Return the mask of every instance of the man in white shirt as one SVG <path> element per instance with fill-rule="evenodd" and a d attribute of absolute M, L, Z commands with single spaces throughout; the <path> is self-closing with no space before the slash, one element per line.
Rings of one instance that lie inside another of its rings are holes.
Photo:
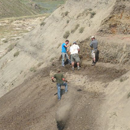
<path fill-rule="evenodd" d="M 80 49 L 76 42 L 75 41 L 71 47 L 70 46 L 71 59 L 72 66 L 72 70 L 74 70 L 74 63 L 77 62 L 77 69 L 79 70 L 80 69 L 79 65 L 80 59 L 78 53 L 80 50 Z"/>

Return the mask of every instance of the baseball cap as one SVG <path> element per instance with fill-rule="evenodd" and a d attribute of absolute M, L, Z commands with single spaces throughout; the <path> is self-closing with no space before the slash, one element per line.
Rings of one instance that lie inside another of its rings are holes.
<path fill-rule="evenodd" d="M 73 42 L 73 44 L 78 44 L 75 42 Z"/>
<path fill-rule="evenodd" d="M 91 39 L 95 38 L 95 36 L 91 36 Z"/>

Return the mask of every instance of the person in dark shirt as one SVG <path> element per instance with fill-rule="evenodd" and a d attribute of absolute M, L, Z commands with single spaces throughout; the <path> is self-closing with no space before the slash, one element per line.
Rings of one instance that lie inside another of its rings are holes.
<path fill-rule="evenodd" d="M 91 39 L 92 40 L 90 44 L 90 46 L 92 49 L 92 54 L 91 52 L 92 58 L 92 66 L 94 66 L 95 65 L 97 60 L 96 61 L 96 56 L 98 52 L 98 42 L 95 38 L 95 36 L 92 36 Z"/>
<path fill-rule="evenodd" d="M 62 99 L 61 98 L 61 86 L 65 86 L 65 92 L 69 91 L 68 90 L 68 87 L 65 79 L 63 74 L 61 73 L 59 69 L 58 68 L 58 73 L 54 75 L 54 77 L 52 77 L 52 81 L 54 82 L 54 78 L 56 79 L 57 86 L 58 96 L 58 100 Z"/>

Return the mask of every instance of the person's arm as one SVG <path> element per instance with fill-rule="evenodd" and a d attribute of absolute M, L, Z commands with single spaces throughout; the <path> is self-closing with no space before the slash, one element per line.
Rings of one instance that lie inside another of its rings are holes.
<path fill-rule="evenodd" d="M 50 78 L 52 79 L 52 82 L 54 82 L 54 77 Z"/>
<path fill-rule="evenodd" d="M 70 46 L 69 43 L 67 46 L 65 43 L 64 47 L 66 47 L 66 48 Z"/>
<path fill-rule="evenodd" d="M 55 83 L 54 78 L 56 78 L 56 76 L 55 75 L 51 78 L 53 83 L 54 81 Z"/>
<path fill-rule="evenodd" d="M 93 46 L 93 42 L 91 42 L 90 45 L 91 49 Z"/>
<path fill-rule="evenodd" d="M 80 52 L 80 47 L 78 45 L 77 50 L 78 48 L 78 52 Z"/>
<path fill-rule="evenodd" d="M 62 74 L 62 79 L 65 83 L 66 82 L 68 81 L 65 79 L 63 75 Z"/>

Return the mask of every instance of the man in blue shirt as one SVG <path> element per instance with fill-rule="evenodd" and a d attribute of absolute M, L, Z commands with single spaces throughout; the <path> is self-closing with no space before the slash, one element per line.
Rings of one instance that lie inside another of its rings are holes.
<path fill-rule="evenodd" d="M 69 40 L 66 40 L 65 43 L 62 44 L 62 52 L 61 50 L 62 56 L 62 65 L 64 68 L 65 56 L 67 61 L 68 59 L 68 61 L 71 65 L 70 59 L 69 61 L 69 57 L 67 53 L 67 47 L 69 47 L 68 43 L 69 45 Z"/>

